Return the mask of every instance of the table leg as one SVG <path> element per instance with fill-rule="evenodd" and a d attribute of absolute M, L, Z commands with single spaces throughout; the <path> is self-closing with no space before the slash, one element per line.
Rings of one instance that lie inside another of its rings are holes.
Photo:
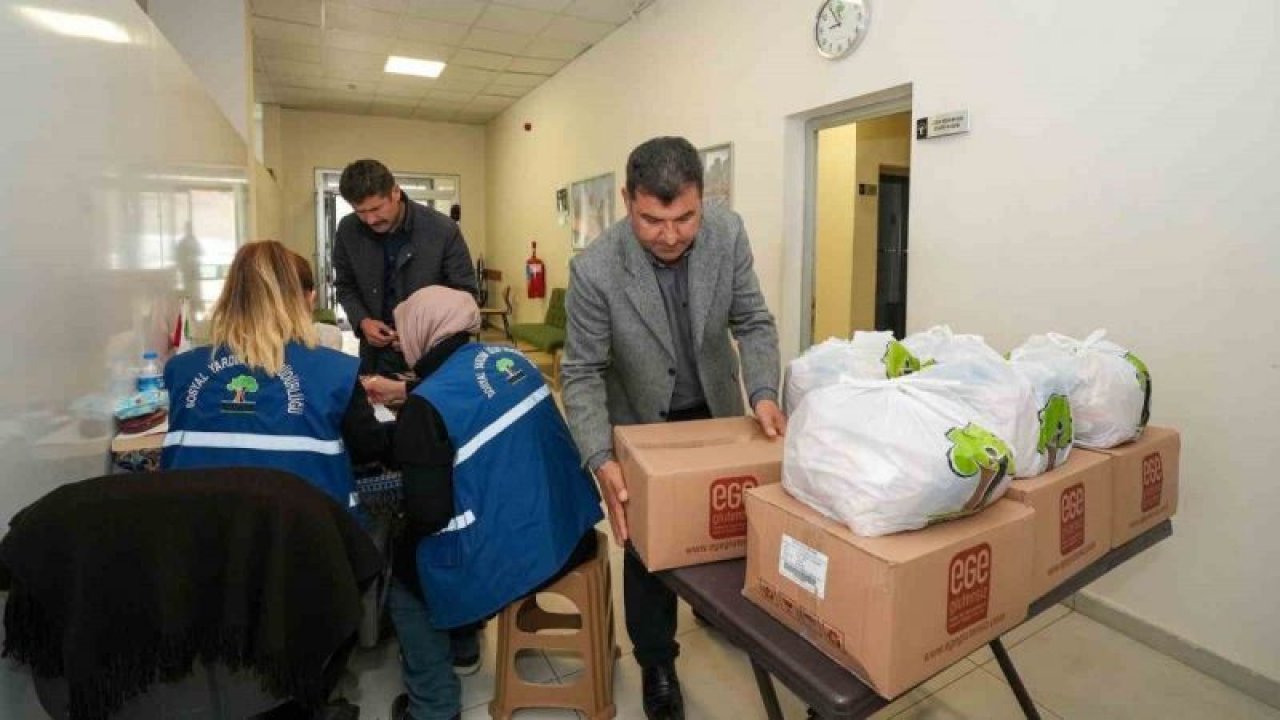
<path fill-rule="evenodd" d="M 1013 663 L 1000 639 L 996 637 L 989 645 L 1001 669 L 1010 685 L 1023 712 L 1028 720 L 1040 720 L 1040 716 Z"/>
<path fill-rule="evenodd" d="M 783 716 L 780 708 L 775 689 L 770 676 L 759 664 L 752 660 L 751 664 L 768 720 L 783 720 Z"/>

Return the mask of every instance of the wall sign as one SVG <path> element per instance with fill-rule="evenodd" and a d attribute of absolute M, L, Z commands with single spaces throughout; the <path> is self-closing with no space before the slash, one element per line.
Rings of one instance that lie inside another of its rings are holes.
<path fill-rule="evenodd" d="M 921 117 L 916 120 L 916 139 L 920 140 L 969 132 L 969 118 L 967 110 L 959 110 L 926 117 Z"/>

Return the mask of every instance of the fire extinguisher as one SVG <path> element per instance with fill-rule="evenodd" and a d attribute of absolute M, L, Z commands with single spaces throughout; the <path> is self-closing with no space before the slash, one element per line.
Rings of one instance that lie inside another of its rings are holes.
<path fill-rule="evenodd" d="M 532 255 L 526 262 L 527 295 L 531 300 L 545 297 L 546 280 L 545 275 L 545 264 L 536 256 L 536 242 L 532 242 Z"/>

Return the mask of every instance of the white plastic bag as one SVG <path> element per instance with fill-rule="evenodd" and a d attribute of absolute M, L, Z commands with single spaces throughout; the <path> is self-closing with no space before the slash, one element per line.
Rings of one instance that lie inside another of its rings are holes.
<path fill-rule="evenodd" d="M 1034 336 L 1010 353 L 1011 366 L 1030 382 L 1034 393 L 1038 431 L 1034 457 L 1027 459 L 1019 458 L 1018 477 L 1034 476 L 1051 470 L 1067 461 L 1074 441 L 1073 418 L 1070 397 L 1080 382 L 1080 357 L 1042 335 Z"/>
<path fill-rule="evenodd" d="M 891 332 L 857 332 L 852 340 L 832 338 L 813 346 L 788 364 L 783 398 L 785 411 L 789 416 L 798 408 L 806 395 L 816 389 L 834 384 L 843 376 L 867 379 L 883 377 L 883 367 L 881 360 L 885 345 L 893 339 Z"/>
<path fill-rule="evenodd" d="M 1008 442 L 982 425 L 981 414 L 961 398 L 957 382 L 928 377 L 927 372 L 892 380 L 857 380 L 849 378 L 812 392 L 790 418 L 784 453 L 783 485 L 793 496 L 847 525 L 858 535 L 873 536 L 914 529 L 975 512 L 1002 496 L 1012 476 L 1015 460 Z"/>
<path fill-rule="evenodd" d="M 1150 374 L 1142 360 L 1122 347 L 1104 339 L 1105 330 L 1097 330 L 1082 341 L 1054 333 L 1047 334 L 1044 338 L 1079 358 L 1079 383 L 1070 396 L 1075 444 L 1093 448 L 1110 448 L 1139 438 L 1149 419 L 1152 388 Z M 1045 342 L 1034 337 L 1035 342 Z"/>

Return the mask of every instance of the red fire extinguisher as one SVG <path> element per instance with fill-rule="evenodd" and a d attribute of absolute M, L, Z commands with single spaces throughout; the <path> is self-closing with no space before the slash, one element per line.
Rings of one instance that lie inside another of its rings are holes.
<path fill-rule="evenodd" d="M 546 288 L 545 265 L 536 255 L 536 242 L 532 242 L 532 255 L 526 262 L 527 293 L 530 299 L 536 299 L 545 297 Z"/>

